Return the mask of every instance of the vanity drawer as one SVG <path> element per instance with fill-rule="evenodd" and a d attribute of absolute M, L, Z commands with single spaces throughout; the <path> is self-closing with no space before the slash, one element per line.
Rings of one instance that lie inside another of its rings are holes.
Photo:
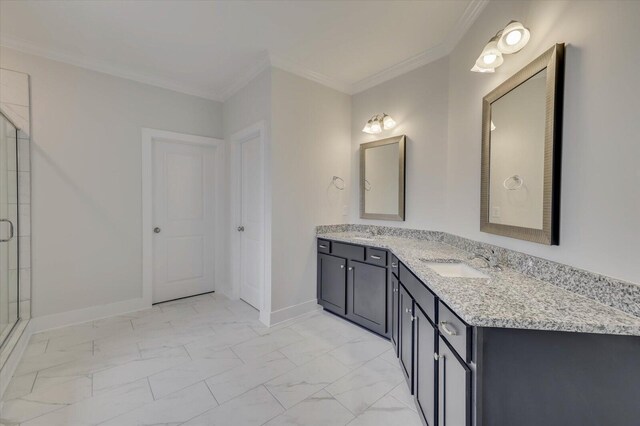
<path fill-rule="evenodd" d="M 439 302 L 438 328 L 441 335 L 455 350 L 461 358 L 467 362 L 471 362 L 471 327 L 465 323 L 443 303 Z"/>
<path fill-rule="evenodd" d="M 354 260 L 363 261 L 365 260 L 365 248 L 361 246 L 358 246 L 344 243 L 334 242 L 332 244 L 332 254 L 336 256 Z"/>
<path fill-rule="evenodd" d="M 387 253 L 385 250 L 370 248 L 366 248 L 366 262 L 380 266 L 387 267 Z"/>
<path fill-rule="evenodd" d="M 391 255 L 391 265 L 390 265 L 392 273 L 397 277 L 398 277 L 399 273 L 399 266 L 400 264 L 398 259 L 395 255 Z"/>
<path fill-rule="evenodd" d="M 434 323 L 436 322 L 436 316 L 435 312 L 436 308 L 436 299 L 434 294 L 416 277 L 408 269 L 404 264 L 399 264 L 399 279 L 400 281 L 425 313 L 430 320 Z"/>
<path fill-rule="evenodd" d="M 331 241 L 327 240 L 319 239 L 317 241 L 317 249 L 318 253 L 323 253 L 330 254 L 331 252 Z"/>

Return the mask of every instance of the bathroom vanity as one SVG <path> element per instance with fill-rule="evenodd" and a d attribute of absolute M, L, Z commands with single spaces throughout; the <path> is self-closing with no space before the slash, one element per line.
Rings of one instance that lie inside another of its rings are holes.
<path fill-rule="evenodd" d="M 319 234 L 317 240 L 318 262 L 317 301 L 326 310 L 390 340 L 424 424 L 431 426 L 551 426 L 590 425 L 627 426 L 638 425 L 640 419 L 640 318 L 583 296 L 508 268 L 497 270 L 469 260 L 471 253 L 444 243 L 436 232 L 429 238 L 386 235 L 371 235 L 346 231 Z"/>

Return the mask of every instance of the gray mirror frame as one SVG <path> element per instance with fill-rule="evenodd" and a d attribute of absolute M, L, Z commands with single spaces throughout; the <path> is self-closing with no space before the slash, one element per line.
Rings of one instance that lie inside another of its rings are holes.
<path fill-rule="evenodd" d="M 406 179 L 405 172 L 406 150 L 406 135 L 401 135 L 372 142 L 360 144 L 360 217 L 364 219 L 373 219 L 399 221 L 405 221 L 405 189 Z M 398 179 L 399 185 L 398 208 L 398 214 L 377 214 L 365 212 L 365 190 L 366 150 L 376 147 L 398 143 L 399 151 L 399 174 Z"/>
<path fill-rule="evenodd" d="M 530 63 L 483 98 L 482 130 L 481 200 L 480 231 L 548 245 L 559 245 L 560 197 L 563 98 L 564 86 L 564 43 L 554 46 Z M 491 127 L 491 104 L 546 68 L 547 69 L 544 166 L 543 217 L 543 229 L 536 229 L 493 223 L 489 221 Z"/>

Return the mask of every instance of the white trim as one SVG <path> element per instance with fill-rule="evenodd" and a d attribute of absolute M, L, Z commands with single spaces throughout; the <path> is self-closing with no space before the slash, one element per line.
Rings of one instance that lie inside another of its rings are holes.
<path fill-rule="evenodd" d="M 467 31 L 490 0 L 471 0 L 464 12 L 452 30 L 448 33 L 443 42 L 415 56 L 402 61 L 370 76 L 353 83 L 346 82 L 309 69 L 289 59 L 270 54 L 262 58 L 243 72 L 223 91 L 219 93 L 198 85 L 137 72 L 121 66 L 114 66 L 113 63 L 61 50 L 45 48 L 28 41 L 10 36 L 3 35 L 0 39 L 0 45 L 30 54 L 47 58 L 95 71 L 186 94 L 220 102 L 224 102 L 245 86 L 262 71 L 271 65 L 347 94 L 355 94 L 377 85 L 448 55 Z"/>
<path fill-rule="evenodd" d="M 333 89 L 347 94 L 351 94 L 353 89 L 351 84 L 314 71 L 295 62 L 278 56 L 271 55 L 270 57 L 272 66 L 278 68 Z"/>
<path fill-rule="evenodd" d="M 41 317 L 31 318 L 31 324 L 32 332 L 37 333 L 49 330 L 100 319 L 142 310 L 151 308 L 151 304 L 147 303 L 143 298 L 137 298 L 106 304 L 89 307 L 70 311 L 47 315 Z"/>
<path fill-rule="evenodd" d="M 471 0 L 464 12 L 454 27 L 448 34 L 443 42 L 419 54 L 354 83 L 350 87 L 349 94 L 355 94 L 363 91 L 404 74 L 432 62 L 449 55 L 489 2 L 489 0 Z"/>
<path fill-rule="evenodd" d="M 29 320 L 23 320 L 17 324 L 10 337 L 11 342 L 7 341 L 7 346 L 3 347 L 3 351 L 8 349 L 10 352 L 6 357 L 5 361 L 0 364 L 0 414 L 2 411 L 2 406 L 4 402 L 2 399 L 7 388 L 19 363 L 22 358 L 32 334 L 32 322 Z M 9 344 L 11 344 L 11 349 L 9 349 Z"/>
<path fill-rule="evenodd" d="M 271 171 L 269 159 L 270 155 L 270 141 L 268 135 L 266 121 L 260 121 L 233 134 L 229 138 L 231 153 L 231 180 L 230 184 L 231 202 L 231 223 L 230 230 L 231 252 L 230 260 L 231 268 L 231 288 L 226 295 L 234 300 L 239 298 L 240 290 L 240 283 L 239 272 L 241 267 L 240 260 L 240 250 L 239 237 L 236 231 L 238 217 L 240 216 L 240 200 L 238 199 L 240 179 L 240 169 L 237 165 L 240 160 L 237 144 L 256 137 L 260 138 L 262 150 L 263 176 L 264 239 L 264 277 L 262 298 L 263 302 L 260 311 L 260 320 L 264 325 L 270 326 L 271 306 L 271 195 Z"/>
<path fill-rule="evenodd" d="M 215 206 L 222 206 L 224 174 L 224 140 L 215 138 L 147 128 L 142 128 L 142 271 L 142 300 L 145 307 L 150 307 L 152 303 L 153 285 L 153 194 L 153 142 L 158 140 L 190 144 L 211 146 L 216 148 L 216 173 Z M 223 249 L 222 238 L 216 238 L 215 253 L 215 276 L 216 288 L 224 278 L 223 270 L 224 266 L 220 260 Z M 223 214 L 217 214 L 216 219 L 216 235 L 221 236 L 224 232 Z"/>
<path fill-rule="evenodd" d="M 102 60 L 82 55 L 59 49 L 45 48 L 29 41 L 11 36 L 3 35 L 0 38 L 0 45 L 11 49 L 65 63 L 98 72 L 177 92 L 220 102 L 221 98 L 218 93 L 213 92 L 209 89 L 201 86 L 134 71 L 126 67 L 114 65 L 112 62 Z"/>
<path fill-rule="evenodd" d="M 313 299 L 308 301 L 271 312 L 270 319 L 270 326 L 278 325 L 298 318 L 321 309 L 317 302 L 317 299 Z"/>
<path fill-rule="evenodd" d="M 257 63 L 241 74 L 221 93 L 220 100 L 224 103 L 236 93 L 247 85 L 261 73 L 272 65 L 271 64 L 270 57 L 267 55 Z"/>

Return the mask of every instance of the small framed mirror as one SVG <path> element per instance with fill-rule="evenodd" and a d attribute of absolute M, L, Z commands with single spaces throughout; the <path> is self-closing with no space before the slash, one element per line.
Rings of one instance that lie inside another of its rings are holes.
<path fill-rule="evenodd" d="M 360 145 L 360 217 L 367 219 L 377 219 L 401 221 L 405 221 L 405 135 L 389 138 Z"/>
<path fill-rule="evenodd" d="M 564 44 L 557 44 L 484 97 L 483 102 L 481 194 L 481 231 L 549 245 L 558 245 L 559 239 L 560 185 L 562 119 L 564 76 Z"/>

